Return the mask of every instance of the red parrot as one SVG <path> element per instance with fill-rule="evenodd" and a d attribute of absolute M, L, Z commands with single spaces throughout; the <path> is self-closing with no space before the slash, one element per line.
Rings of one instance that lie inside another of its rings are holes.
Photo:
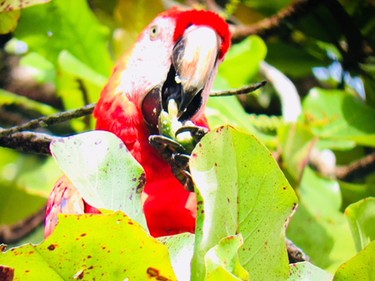
<path fill-rule="evenodd" d="M 143 207 L 150 234 L 155 237 L 195 231 L 196 209 L 196 197 L 194 192 L 187 191 L 173 173 L 171 167 L 150 144 L 149 137 L 158 133 L 158 118 L 161 110 L 168 111 L 168 102 L 173 99 L 177 105 L 179 122 L 190 121 L 199 126 L 208 128 L 204 111 L 217 70 L 229 48 L 231 39 L 227 23 L 213 12 L 200 10 L 182 10 L 174 8 L 158 15 L 142 32 L 135 44 L 119 61 L 102 93 L 94 112 L 97 129 L 109 131 L 117 135 L 124 143 L 133 156 L 145 168 L 146 182 L 142 195 L 144 203 Z M 57 222 L 57 213 L 100 213 L 97 209 L 87 204 L 82 198 L 67 177 L 63 176 L 56 184 L 49 198 L 47 206 L 45 235 L 48 236 L 53 230 Z"/>

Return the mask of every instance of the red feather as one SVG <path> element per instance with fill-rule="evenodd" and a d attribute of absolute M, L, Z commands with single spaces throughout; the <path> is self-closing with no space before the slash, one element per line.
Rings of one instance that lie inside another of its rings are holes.
<path fill-rule="evenodd" d="M 109 131 L 120 137 L 134 157 L 144 168 L 146 176 L 146 182 L 143 194 L 144 204 L 143 208 L 151 235 L 156 237 L 184 232 L 194 232 L 196 217 L 196 198 L 195 193 L 187 191 L 174 175 L 171 168 L 150 145 L 148 139 L 151 133 L 142 115 L 141 102 L 154 83 L 156 74 L 166 75 L 171 61 L 170 57 L 160 57 L 160 54 L 167 54 L 172 51 L 172 46 L 176 43 L 190 25 L 203 25 L 212 27 L 221 38 L 221 45 L 219 55 L 220 62 L 230 47 L 230 36 L 228 25 L 217 15 L 211 12 L 194 10 L 190 11 L 182 11 L 178 9 L 172 9 L 161 14 L 158 18 L 170 20 L 171 25 L 167 25 L 166 34 L 170 34 L 170 42 L 164 42 L 163 49 L 161 53 L 157 49 L 155 54 L 144 56 L 144 52 L 149 47 L 148 32 L 152 22 L 140 36 L 135 47 L 119 61 L 108 83 L 103 90 L 99 101 L 94 112 L 94 116 L 97 120 L 96 129 Z M 68 178 L 64 176 L 57 183 L 50 196 L 47 207 L 45 236 L 51 233 L 57 222 L 57 213 L 99 213 L 97 209 L 84 202 Z M 147 59 L 154 60 L 155 55 L 164 61 L 155 64 L 164 68 L 158 70 L 151 78 Z M 192 121 L 197 125 L 208 128 L 206 117 L 202 113 Z M 140 49 L 136 49 L 138 44 L 143 44 Z M 140 63 L 143 68 L 139 68 Z"/>

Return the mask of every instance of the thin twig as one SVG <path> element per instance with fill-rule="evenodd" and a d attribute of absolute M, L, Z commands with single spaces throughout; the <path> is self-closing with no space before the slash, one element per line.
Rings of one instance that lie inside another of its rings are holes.
<path fill-rule="evenodd" d="M 340 166 L 336 167 L 335 171 L 335 175 L 337 179 L 342 179 L 340 180 L 346 179 L 355 173 L 366 169 L 373 170 L 375 167 L 375 152 L 374 152 L 370 154 L 369 154 L 362 158 L 346 166 Z"/>
<path fill-rule="evenodd" d="M 44 222 L 45 214 L 46 207 L 45 206 L 37 212 L 29 217 L 14 224 L 10 225 L 4 225 L 0 227 L 0 241 L 7 244 L 11 243 L 15 243 L 19 241 L 26 236 L 35 230 L 39 226 Z"/>
<path fill-rule="evenodd" d="M 267 81 L 263 81 L 254 84 L 242 87 L 237 89 L 229 90 L 217 91 L 213 91 L 210 95 L 210 97 L 229 96 L 246 94 L 250 93 L 266 85 Z"/>
<path fill-rule="evenodd" d="M 0 137 L 7 136 L 14 133 L 28 130 L 32 130 L 40 127 L 44 127 L 55 124 L 70 120 L 76 118 L 91 114 L 94 109 L 95 104 L 90 104 L 81 108 L 74 110 L 67 111 L 58 113 L 53 115 L 40 117 L 41 118 L 34 119 L 24 124 L 5 129 L 0 130 Z"/>
<path fill-rule="evenodd" d="M 52 140 L 56 138 L 46 134 L 33 132 L 16 132 L 18 133 L 11 134 L 0 138 L 0 146 L 3 147 L 15 149 L 19 151 L 26 152 L 41 154 L 50 155 L 49 146 Z"/>
<path fill-rule="evenodd" d="M 272 16 L 264 19 L 254 24 L 250 25 L 241 25 L 231 26 L 232 39 L 235 41 L 241 40 L 251 35 L 258 34 L 256 35 L 265 36 L 273 34 L 279 30 L 282 25 L 286 22 L 299 17 L 299 18 L 303 17 L 306 13 L 310 13 L 313 8 L 322 2 L 325 2 L 322 0 L 301 0 L 295 2 L 289 6 Z"/>

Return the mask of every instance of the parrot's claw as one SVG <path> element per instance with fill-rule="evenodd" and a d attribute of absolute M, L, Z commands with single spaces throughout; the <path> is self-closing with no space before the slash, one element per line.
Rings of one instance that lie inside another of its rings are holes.
<path fill-rule="evenodd" d="M 186 153 L 185 149 L 181 144 L 174 140 L 170 138 L 160 135 L 153 135 L 149 136 L 149 142 L 162 156 L 165 152 L 169 151 L 168 155 L 170 155 L 173 153 Z"/>
<path fill-rule="evenodd" d="M 188 191 L 193 192 L 194 190 L 194 184 L 191 176 L 189 171 L 185 170 L 175 166 L 176 167 L 172 167 L 172 171 L 178 180 L 183 184 L 185 189 Z"/>
<path fill-rule="evenodd" d="M 156 135 L 151 135 L 149 138 L 150 145 L 154 147 L 164 160 L 168 162 L 172 169 L 173 173 L 176 177 L 184 186 L 188 191 L 194 191 L 194 185 L 190 174 L 188 165 L 189 163 L 190 157 L 183 146 L 174 140 L 164 136 Z"/>
<path fill-rule="evenodd" d="M 188 166 L 190 158 L 190 156 L 186 154 L 183 154 L 177 153 L 172 155 L 172 159 L 176 166 L 182 169 L 187 170 L 188 170 Z"/>
<path fill-rule="evenodd" d="M 189 132 L 192 138 L 194 139 L 195 143 L 197 143 L 207 134 L 208 130 L 207 128 L 198 126 L 191 125 L 189 126 L 183 126 L 177 130 L 176 131 L 175 133 L 176 137 L 180 134 L 185 132 Z"/>

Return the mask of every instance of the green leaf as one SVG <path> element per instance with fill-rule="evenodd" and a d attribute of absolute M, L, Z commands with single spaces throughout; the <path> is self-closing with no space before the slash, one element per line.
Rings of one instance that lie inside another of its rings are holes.
<path fill-rule="evenodd" d="M 58 224 L 52 235 L 39 245 L 26 245 L 19 248 L 14 248 L 0 254 L 0 264 L 15 268 L 15 280 L 29 281 L 36 280 L 97 280 L 146 280 L 154 278 L 158 280 L 176 280 L 170 262 L 167 248 L 158 241 L 147 234 L 140 225 L 121 212 L 112 214 L 100 215 L 87 214 L 83 215 L 60 215 Z"/>
<path fill-rule="evenodd" d="M 0 5 L 0 13 L 6 11 L 12 11 L 22 9 L 31 6 L 46 3 L 52 1 L 50 0 L 26 0 L 28 1 L 22 0 L 2 0 L 1 4 Z"/>
<path fill-rule="evenodd" d="M 217 128 L 224 125 L 230 125 L 234 127 L 239 130 L 256 135 L 257 137 L 269 147 L 276 147 L 276 141 L 274 137 L 270 136 L 259 131 L 252 125 L 249 119 L 251 117 L 245 111 L 236 97 L 232 96 L 233 97 L 216 97 L 210 98 L 208 102 L 208 106 L 206 110 L 206 115 L 208 119 L 211 128 Z"/>
<path fill-rule="evenodd" d="M 319 268 L 308 262 L 299 262 L 301 263 L 290 264 L 290 275 L 288 281 L 299 281 L 303 280 L 314 281 L 331 281 L 333 276 L 329 273 Z"/>
<path fill-rule="evenodd" d="M 28 217 L 38 212 L 46 203 L 46 198 L 31 193 L 26 190 L 22 189 L 14 184 L 10 185 L 0 184 L 0 196 L 1 200 L 0 209 L 0 225 L 13 224 Z M 22 208 L 16 208 L 16 206 L 22 206 Z"/>
<path fill-rule="evenodd" d="M 243 239 L 241 235 L 235 235 L 226 237 L 220 240 L 218 244 L 209 250 L 205 256 L 206 275 L 205 279 L 206 281 L 213 280 L 248 280 L 249 276 L 248 272 L 241 266 L 238 254 L 239 249 L 243 244 Z"/>
<path fill-rule="evenodd" d="M 78 78 L 88 81 L 101 88 L 103 88 L 107 81 L 107 77 L 104 76 L 98 73 L 87 65 L 85 64 L 67 50 L 63 50 L 59 55 L 58 59 L 61 70 L 69 73 L 74 75 Z M 93 97 L 93 100 L 95 100 L 99 97 Z"/>
<path fill-rule="evenodd" d="M 303 103 L 304 113 L 305 111 L 304 121 L 312 126 L 314 133 L 323 138 L 341 140 L 349 140 L 354 141 L 358 144 L 375 147 L 375 122 L 369 122 L 375 115 L 375 110 L 362 102 L 362 101 L 346 92 L 338 90 L 327 90 L 315 88 L 309 92 Z"/>
<path fill-rule="evenodd" d="M 373 241 L 368 245 L 364 249 L 351 259 L 345 263 L 340 266 L 340 268 L 336 271 L 333 281 L 349 281 L 356 280 L 367 281 L 371 281 L 375 279 L 375 269 L 374 265 L 375 249 L 375 242 Z"/>
<path fill-rule="evenodd" d="M 265 43 L 259 36 L 251 36 L 242 41 L 242 42 L 232 46 L 223 63 L 220 65 L 218 75 L 215 82 L 215 86 L 223 88 L 228 87 L 237 88 L 249 83 L 250 79 L 258 73 L 260 62 L 264 60 L 267 50 Z M 220 85 L 218 85 L 220 81 Z"/>
<path fill-rule="evenodd" d="M 290 216 L 297 204 L 297 199 L 295 194 L 270 153 L 255 137 L 241 133 L 229 127 L 223 127 L 207 134 L 193 152 L 190 164 L 190 169 L 197 188 L 198 211 L 195 252 L 192 265 L 193 280 L 203 280 L 205 272 L 203 259 L 206 253 L 213 247 L 217 245 L 222 238 L 240 233 L 244 238 L 244 244 L 241 248 L 239 254 L 241 263 L 254 280 L 279 280 L 286 279 L 289 273 L 288 261 L 285 244 L 285 222 Z"/>
<path fill-rule="evenodd" d="M 312 148 L 315 143 L 314 136 L 311 132 L 308 127 L 303 124 L 297 123 L 292 124 L 288 124 L 280 128 L 278 134 L 279 140 L 279 144 L 282 152 L 283 166 L 283 170 L 287 172 L 291 177 L 294 183 L 299 183 L 305 167 L 307 165 L 310 154 Z"/>
<path fill-rule="evenodd" d="M 279 41 L 275 42 L 268 42 L 267 46 L 268 50 L 266 61 L 276 68 L 280 70 L 286 75 L 294 77 L 294 78 L 305 77 L 312 74 L 312 68 L 318 66 L 322 66 L 322 61 L 316 58 L 309 54 L 307 48 L 293 44 L 287 44 Z"/>
<path fill-rule="evenodd" d="M 174 271 L 179 281 L 190 281 L 191 273 L 191 262 L 194 250 L 195 235 L 190 233 L 183 233 L 177 235 L 167 236 L 158 238 L 159 242 L 160 241 L 168 247 L 169 253 Z"/>
<path fill-rule="evenodd" d="M 40 83 L 55 83 L 56 75 L 56 71 L 53 64 L 49 61 L 40 55 L 34 52 L 31 52 L 22 57 L 20 61 L 20 66 L 28 67 L 33 69 L 32 77 L 35 79 Z"/>
<path fill-rule="evenodd" d="M 298 190 L 300 202 L 299 207 L 290 222 L 288 229 L 287 236 L 307 254 L 311 258 L 311 262 L 324 269 L 334 272 L 340 264 L 355 254 L 354 244 L 351 237 L 350 230 L 343 213 L 340 212 L 341 204 L 341 197 L 339 185 L 336 181 L 324 178 L 320 176 L 309 167 L 306 167 Z"/>
<path fill-rule="evenodd" d="M 0 30 L 0 34 L 7 34 L 15 30 L 17 26 L 21 14 L 20 10 L 16 10 L 8 11 L 7 12 L 1 11 L 1 7 L 2 7 L 0 4 L 0 23 L 1 21 Z"/>
<path fill-rule="evenodd" d="M 66 50 L 63 50 L 58 57 L 58 64 L 60 71 L 58 89 L 60 96 L 62 96 L 64 103 L 64 108 L 69 109 L 73 109 L 91 103 L 96 102 L 99 98 L 100 92 L 107 82 L 107 78 L 99 73 Z M 85 93 L 83 93 L 82 87 L 77 81 L 79 79 L 85 89 Z"/>
<path fill-rule="evenodd" d="M 114 15 L 117 23 L 121 28 L 116 29 L 114 40 L 114 49 L 115 57 L 118 58 L 127 50 L 132 46 L 138 37 L 140 32 L 161 12 L 166 9 L 165 8 L 163 1 L 159 0 L 150 1 L 144 0 L 131 1 L 125 0 L 119 0 L 114 10 Z"/>
<path fill-rule="evenodd" d="M 88 6 L 87 1 L 81 0 L 72 1 L 56 0 L 48 4 L 31 7 L 23 11 L 21 20 L 15 32 L 15 37 L 25 42 L 29 45 L 30 50 L 37 52 L 56 65 L 59 54 L 63 50 L 67 50 L 74 56 L 78 58 L 85 64 L 104 76 L 109 76 L 112 64 L 107 47 L 108 30 L 99 23 Z"/>
<path fill-rule="evenodd" d="M 27 109 L 36 111 L 43 115 L 50 115 L 54 114 L 58 111 L 57 110 L 50 106 L 46 104 L 35 101 L 23 96 L 18 95 L 8 91 L 1 89 L 0 90 L 0 106 L 8 105 L 10 104 L 14 104 L 27 108 Z"/>
<path fill-rule="evenodd" d="M 51 147 L 51 152 L 60 167 L 79 191 L 86 202 L 95 207 L 112 210 L 119 210 L 123 211 L 133 219 L 140 223 L 147 229 L 145 218 L 142 208 L 141 193 L 144 183 L 144 173 L 142 167 L 133 157 L 119 138 L 110 132 L 100 131 L 92 131 L 86 133 L 80 134 L 70 137 L 62 138 L 52 142 Z"/>
<path fill-rule="evenodd" d="M 341 191 L 343 200 L 343 204 L 342 209 L 344 209 L 350 205 L 351 204 L 363 199 L 363 198 L 370 197 L 375 197 L 375 186 L 374 181 L 371 181 L 363 183 L 359 183 L 347 182 L 339 181 Z"/>
<path fill-rule="evenodd" d="M 366 198 L 356 203 L 352 204 L 346 208 L 345 213 L 351 229 L 354 239 L 357 251 L 360 251 L 366 247 L 369 243 L 375 239 L 375 198 Z"/>

